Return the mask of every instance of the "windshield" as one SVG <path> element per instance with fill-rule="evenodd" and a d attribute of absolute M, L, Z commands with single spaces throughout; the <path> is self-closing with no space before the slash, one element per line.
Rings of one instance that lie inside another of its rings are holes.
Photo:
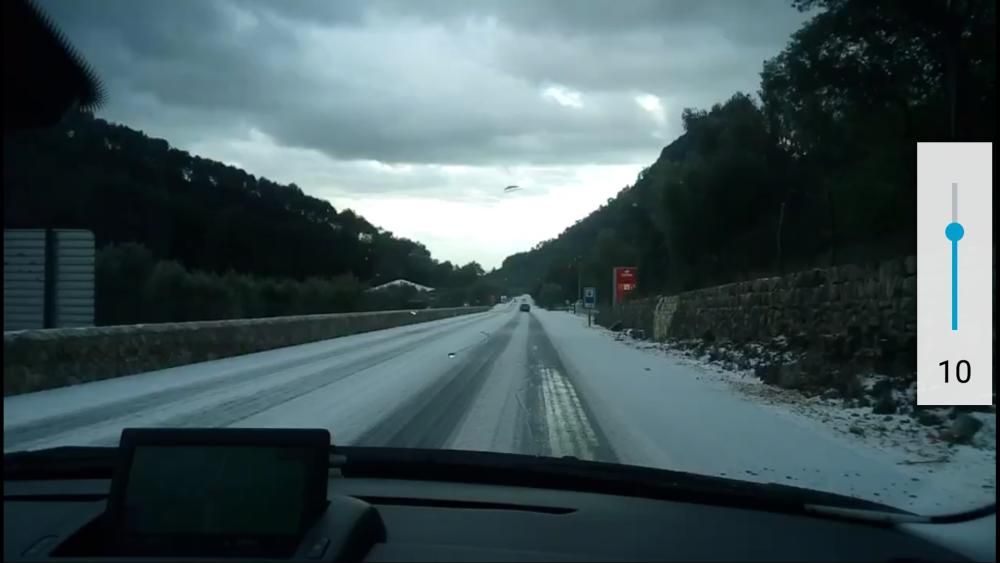
<path fill-rule="evenodd" d="M 979 299 L 959 300 L 957 257 L 950 289 L 916 281 L 950 252 L 991 253 L 991 150 L 985 149 L 986 182 L 944 177 L 941 204 L 918 203 L 923 141 L 992 142 L 995 125 L 995 1 L 862 3 L 838 0 L 600 2 L 351 2 L 112 1 L 38 0 L 34 3 L 98 82 L 97 94 L 48 125 L 4 132 L 4 451 L 116 444 L 122 427 L 328 427 L 336 444 L 504 452 L 635 465 L 838 493 L 921 514 L 951 513 L 995 502 L 995 411 L 992 387 L 992 318 Z M 978 334 L 975 355 L 930 357 L 923 350 L 954 335 Z M 924 371 L 968 395 L 918 402 Z M 959 278 L 991 296 L 989 257 Z M 931 227 L 935 254 L 925 255 L 923 212 L 958 202 Z M 964 331 L 937 321 L 925 330 L 922 312 L 948 306 Z M 983 170 L 982 150 L 969 146 L 962 174 Z"/>

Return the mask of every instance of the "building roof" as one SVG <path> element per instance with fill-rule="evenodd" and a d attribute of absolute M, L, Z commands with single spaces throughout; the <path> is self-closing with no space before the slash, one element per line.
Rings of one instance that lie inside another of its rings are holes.
<path fill-rule="evenodd" d="M 434 291 L 434 288 L 415 283 L 404 279 L 397 279 L 371 288 L 367 291 L 376 291 L 398 287 L 405 286 L 410 286 L 421 292 L 430 292 Z"/>

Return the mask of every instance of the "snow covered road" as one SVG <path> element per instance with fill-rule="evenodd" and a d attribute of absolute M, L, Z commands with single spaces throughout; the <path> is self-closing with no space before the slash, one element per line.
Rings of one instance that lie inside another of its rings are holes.
<path fill-rule="evenodd" d="M 485 313 L 386 330 L 59 389 L 8 397 L 4 401 L 4 451 L 68 445 L 103 445 L 116 444 L 121 428 L 148 426 L 203 427 L 327 427 L 333 432 L 335 443 L 414 447 L 457 448 L 574 456 L 587 459 L 616 459 L 567 377 L 559 359 L 537 319 L 509 304 Z"/>
<path fill-rule="evenodd" d="M 65 445 L 114 445 L 122 428 L 144 426 L 326 427 L 332 431 L 334 443 L 499 451 L 613 461 L 800 486 L 857 496 L 917 511 L 932 512 L 996 499 L 994 490 L 937 478 L 926 469 L 901 466 L 893 456 L 855 442 L 797 414 L 747 399 L 686 363 L 616 342 L 575 315 L 536 309 L 522 314 L 514 302 L 487 312 L 69 387 L 4 398 L 4 452 Z"/>

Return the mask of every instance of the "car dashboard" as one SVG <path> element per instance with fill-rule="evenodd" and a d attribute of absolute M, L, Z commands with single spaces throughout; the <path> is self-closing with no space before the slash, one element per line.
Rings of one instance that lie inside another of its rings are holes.
<path fill-rule="evenodd" d="M 348 498 L 368 506 L 376 518 L 368 523 L 368 533 L 353 529 L 367 539 L 345 551 L 345 530 L 336 530 L 327 537 L 310 537 L 289 556 L 258 558 L 262 561 L 333 561 L 337 560 L 398 561 L 741 560 L 863 560 L 878 561 L 969 560 L 965 556 L 922 537 L 919 527 L 871 524 L 710 505 L 594 493 L 461 482 L 343 477 L 333 470 L 328 485 L 332 498 Z M 110 479 L 6 481 L 4 491 L 4 560 L 9 561 L 115 561 L 123 558 L 100 553 L 99 546 L 73 552 L 72 541 L 106 509 Z M 234 560 L 226 557 L 196 557 L 200 560 Z M 128 560 L 164 560 L 153 555 Z"/>

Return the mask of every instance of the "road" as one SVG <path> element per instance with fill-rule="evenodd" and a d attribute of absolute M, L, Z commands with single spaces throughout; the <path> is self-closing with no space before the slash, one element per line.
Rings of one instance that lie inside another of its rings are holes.
<path fill-rule="evenodd" d="M 573 314 L 535 309 L 524 314 L 515 301 L 486 312 L 103 381 L 9 397 L 4 399 L 4 451 L 71 445 L 114 445 L 123 427 L 156 426 L 205 427 L 322 427 L 330 429 L 336 444 L 461 449 L 562 456 L 668 468 L 757 481 L 789 484 L 853 495 L 909 509 L 934 512 L 956 504 L 979 504 L 983 501 L 915 469 L 900 466 L 891 456 L 788 412 L 749 400 L 724 385 L 709 382 L 692 366 L 617 342 Z M 972 493 L 981 495 L 977 481 Z"/>
<path fill-rule="evenodd" d="M 235 427 L 329 427 L 336 443 L 410 447 L 470 449 L 613 460 L 616 456 L 572 384 L 544 329 L 533 314 L 520 312 L 514 302 L 490 312 L 326 341 L 5 399 L 4 452 L 72 444 L 114 445 L 123 426 Z"/>

